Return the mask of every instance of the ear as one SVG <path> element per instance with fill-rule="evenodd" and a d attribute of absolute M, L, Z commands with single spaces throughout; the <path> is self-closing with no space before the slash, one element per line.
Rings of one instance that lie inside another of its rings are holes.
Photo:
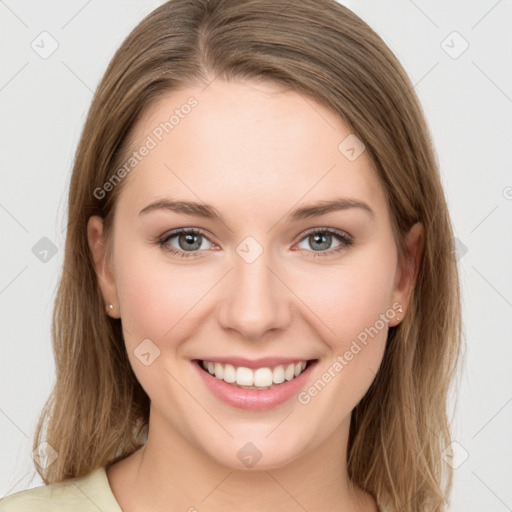
<path fill-rule="evenodd" d="M 391 303 L 393 304 L 397 303 L 401 305 L 400 311 L 397 315 L 401 320 L 396 320 L 390 325 L 397 325 L 403 319 L 409 306 L 411 295 L 414 288 L 421 264 L 424 251 L 424 229 L 422 223 L 418 222 L 412 226 L 405 239 L 406 252 L 404 256 L 403 261 L 399 261 Z"/>
<path fill-rule="evenodd" d="M 99 216 L 91 216 L 88 221 L 87 230 L 88 241 L 95 267 L 99 285 L 105 304 L 105 310 L 110 317 L 115 318 L 120 318 L 119 309 L 119 303 L 117 299 L 117 291 L 114 276 L 107 255 L 106 246 L 103 229 L 103 218 Z M 108 308 L 109 303 L 113 305 L 113 309 Z"/>

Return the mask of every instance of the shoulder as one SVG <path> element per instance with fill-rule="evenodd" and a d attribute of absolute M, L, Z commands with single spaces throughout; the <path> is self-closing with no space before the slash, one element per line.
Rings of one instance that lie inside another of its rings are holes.
<path fill-rule="evenodd" d="M 110 488 L 104 467 L 100 467 L 85 476 L 17 492 L 0 500 L 0 512 L 67 512 L 71 509 L 75 512 L 97 512 L 101 510 L 105 512 L 122 512 L 115 499 Z"/>

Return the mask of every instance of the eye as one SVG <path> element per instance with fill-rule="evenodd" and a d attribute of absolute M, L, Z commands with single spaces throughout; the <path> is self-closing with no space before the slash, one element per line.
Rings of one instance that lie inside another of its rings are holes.
<path fill-rule="evenodd" d="M 198 257 L 202 251 L 207 249 L 208 242 L 214 245 L 206 236 L 202 230 L 195 228 L 180 228 L 158 239 L 158 244 L 165 250 L 176 256 L 183 257 Z M 335 254 L 350 246 L 354 243 L 351 236 L 341 231 L 330 228 L 315 228 L 308 231 L 302 239 L 300 243 L 306 242 L 314 249 L 311 251 L 313 257 L 326 256 Z M 339 243 L 334 249 L 330 249 L 333 239 Z M 175 238 L 175 244 L 171 243 Z"/>
<path fill-rule="evenodd" d="M 313 257 L 326 256 L 332 255 L 341 251 L 347 247 L 353 245 L 353 239 L 344 232 L 330 228 L 315 228 L 308 231 L 301 241 L 304 241 L 313 248 Z M 340 243 L 333 249 L 329 249 L 333 242 L 333 238 Z"/>
<path fill-rule="evenodd" d="M 208 240 L 203 231 L 195 228 L 186 229 L 182 228 L 166 235 L 161 239 L 159 241 L 160 246 L 165 250 L 175 255 L 182 257 L 198 257 L 198 251 L 207 249 L 202 242 L 208 241 Z M 177 247 L 169 243 L 172 239 L 176 239 Z"/>

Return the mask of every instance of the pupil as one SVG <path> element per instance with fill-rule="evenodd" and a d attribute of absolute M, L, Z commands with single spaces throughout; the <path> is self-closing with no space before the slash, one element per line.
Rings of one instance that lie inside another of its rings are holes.
<path fill-rule="evenodd" d="M 200 240 L 198 245 L 197 246 L 197 241 L 195 242 L 196 246 L 192 244 L 194 244 L 194 239 L 198 238 L 201 236 L 196 234 L 191 233 L 187 233 L 180 236 L 180 247 L 186 250 L 198 249 L 201 244 Z M 181 243 L 184 238 L 186 242 L 184 248 Z"/>
<path fill-rule="evenodd" d="M 201 243 L 198 244 L 197 239 L 199 239 L 201 235 L 191 233 L 180 235 L 180 246 L 185 250 L 191 250 L 200 248 Z M 328 249 L 330 243 L 331 235 L 327 234 L 320 234 L 316 233 L 309 238 L 313 240 L 313 244 L 318 244 L 321 246 L 320 249 Z M 183 238 L 186 240 L 185 247 L 182 246 L 181 242 Z"/>
<path fill-rule="evenodd" d="M 327 249 L 329 248 L 331 235 L 327 234 L 318 234 L 318 233 L 313 235 L 312 236 L 314 243 L 318 243 L 323 246 L 321 247 L 319 248 L 321 249 Z M 322 243 L 322 239 L 324 240 Z"/>

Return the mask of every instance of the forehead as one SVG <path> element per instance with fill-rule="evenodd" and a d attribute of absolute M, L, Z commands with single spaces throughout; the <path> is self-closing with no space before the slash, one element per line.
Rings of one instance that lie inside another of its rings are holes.
<path fill-rule="evenodd" d="M 135 127 L 131 150 L 136 152 L 144 146 L 151 147 L 131 171 L 119 200 L 119 208 L 128 207 L 142 209 L 149 201 L 164 197 L 203 201 L 214 205 L 221 211 L 228 211 L 232 204 L 238 212 L 254 213 L 269 208 L 275 212 L 284 211 L 299 203 L 342 196 L 371 201 L 373 210 L 386 210 L 384 192 L 375 173 L 369 156 L 365 150 L 355 160 L 351 146 L 357 151 L 361 149 L 349 128 L 337 115 L 311 98 L 276 84 L 247 82 L 226 82 L 216 78 L 209 86 L 192 86 L 168 93 L 148 108 Z"/>

